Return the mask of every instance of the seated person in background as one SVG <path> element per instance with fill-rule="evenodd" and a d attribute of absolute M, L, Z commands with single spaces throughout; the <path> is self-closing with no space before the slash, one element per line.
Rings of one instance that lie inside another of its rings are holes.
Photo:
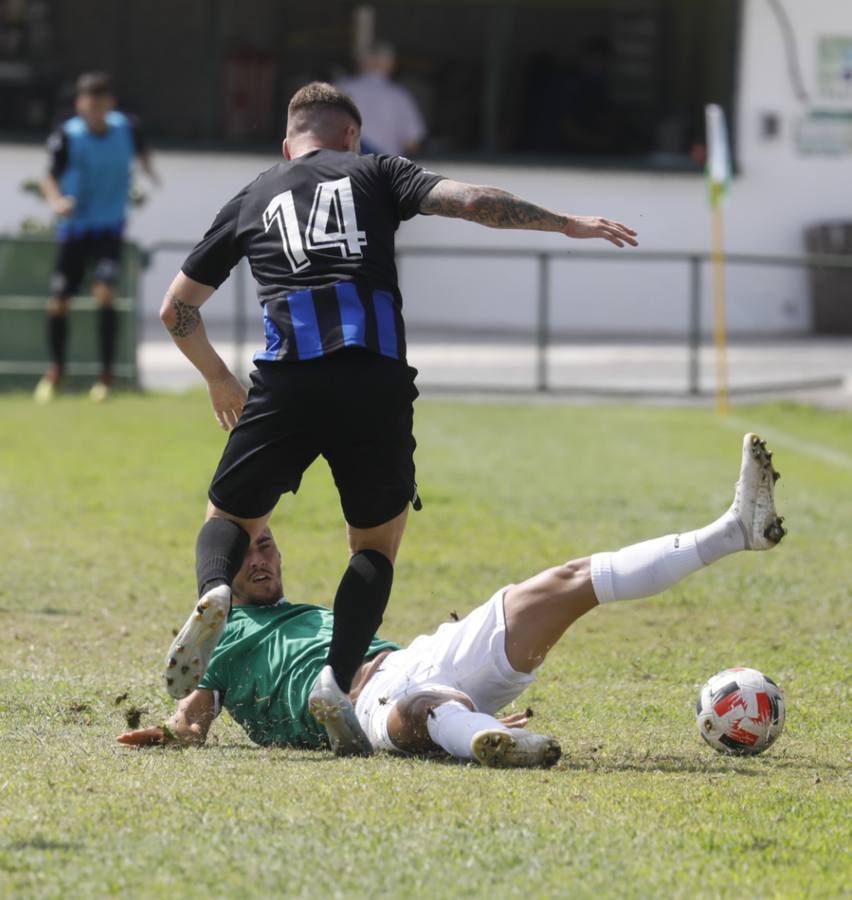
<path fill-rule="evenodd" d="M 365 51 L 358 60 L 359 75 L 341 80 L 336 86 L 349 95 L 358 107 L 363 117 L 362 152 L 400 156 L 412 155 L 418 152 L 426 135 L 426 126 L 415 99 L 406 88 L 391 79 L 396 67 L 396 55 L 392 45 L 385 43 L 377 43 Z"/>
<path fill-rule="evenodd" d="M 405 649 L 376 637 L 355 677 L 350 695 L 360 722 L 374 750 L 420 754 L 438 751 L 493 767 L 547 767 L 557 762 L 562 749 L 553 737 L 526 732 L 527 714 L 495 718 L 497 712 L 520 696 L 534 678 L 534 671 L 572 623 L 600 603 L 652 596 L 723 557 L 742 550 L 770 550 L 786 534 L 774 507 L 774 484 L 778 477 L 764 442 L 754 433 L 744 437 L 741 469 L 732 506 L 718 519 L 699 530 L 673 534 L 552 567 L 517 585 L 504 587 L 460 621 L 442 624 L 434 634 L 419 636 Z M 281 557 L 268 527 L 252 544 L 233 586 L 234 607 L 207 671 L 196 688 L 164 724 L 119 735 L 118 742 L 137 746 L 170 743 L 203 744 L 213 720 L 223 705 L 256 744 L 321 748 L 327 736 L 308 711 L 308 694 L 325 660 L 332 631 L 333 613 L 324 607 L 290 603 L 282 597 Z"/>

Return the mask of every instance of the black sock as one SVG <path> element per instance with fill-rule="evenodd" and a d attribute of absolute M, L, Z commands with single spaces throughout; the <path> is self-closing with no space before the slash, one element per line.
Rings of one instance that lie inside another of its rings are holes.
<path fill-rule="evenodd" d="M 98 308 L 98 333 L 102 372 L 105 376 L 111 375 L 114 357 L 117 329 L 117 319 L 116 310 L 111 306 L 103 306 Z"/>
<path fill-rule="evenodd" d="M 380 624 L 390 595 L 393 578 L 393 564 L 381 553 L 374 550 L 365 550 L 357 553 L 352 557 L 340 583 L 334 602 L 334 621 L 332 638 L 327 662 L 332 668 L 339 687 L 346 693 L 350 690 L 352 680 L 365 655 Z"/>
<path fill-rule="evenodd" d="M 60 370 L 64 369 L 65 364 L 67 332 L 67 316 L 48 314 L 47 321 L 47 325 L 48 345 L 52 363 Z"/>
<path fill-rule="evenodd" d="M 196 546 L 196 568 L 199 598 L 212 588 L 225 583 L 230 587 L 241 567 L 250 542 L 249 536 L 243 528 L 230 520 L 218 517 L 213 517 L 203 524 L 198 536 Z"/>

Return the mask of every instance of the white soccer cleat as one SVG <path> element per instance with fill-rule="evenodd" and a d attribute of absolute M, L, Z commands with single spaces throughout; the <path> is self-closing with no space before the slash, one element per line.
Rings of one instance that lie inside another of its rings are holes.
<path fill-rule="evenodd" d="M 111 394 L 111 389 L 109 385 L 102 381 L 97 381 L 91 386 L 89 393 L 89 398 L 96 403 L 103 403 L 107 401 Z"/>
<path fill-rule="evenodd" d="M 513 728 L 508 730 L 496 729 L 487 729 L 476 733 L 471 740 L 471 749 L 475 757 L 483 766 L 497 768 L 548 768 L 553 766 L 561 757 L 561 746 L 555 739 L 544 735 L 529 733 L 523 729 Z"/>
<path fill-rule="evenodd" d="M 769 550 L 780 542 L 787 532 L 783 525 L 783 518 L 776 514 L 774 498 L 774 484 L 781 477 L 772 464 L 772 453 L 767 450 L 766 443 L 757 434 L 749 433 L 744 436 L 740 476 L 736 486 L 734 501 L 730 509 L 742 527 L 746 543 L 746 550 Z"/>
<path fill-rule="evenodd" d="M 348 695 L 341 690 L 336 681 L 332 668 L 327 665 L 321 671 L 310 693 L 308 701 L 309 711 L 316 721 L 326 729 L 332 750 L 337 756 L 371 756 L 373 749 L 357 718 L 353 705 Z"/>
<path fill-rule="evenodd" d="M 39 381 L 34 391 L 34 399 L 37 404 L 42 405 L 46 405 L 50 403 L 55 399 L 58 388 L 57 382 L 48 375 L 44 375 Z"/>
<path fill-rule="evenodd" d="M 223 633 L 231 605 L 231 589 L 224 583 L 206 592 L 198 602 L 192 614 L 173 641 L 166 658 L 164 676 L 168 693 L 175 699 L 181 699 L 190 694 L 197 686 L 206 670 L 213 652 Z"/>

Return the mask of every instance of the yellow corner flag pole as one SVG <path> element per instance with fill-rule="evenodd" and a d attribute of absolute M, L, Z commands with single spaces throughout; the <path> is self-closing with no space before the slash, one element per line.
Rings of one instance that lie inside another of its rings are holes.
<path fill-rule="evenodd" d="M 709 183 L 709 193 L 712 210 L 712 249 L 714 300 L 714 342 L 716 353 L 716 403 L 718 415 L 727 416 L 729 409 L 729 398 L 727 352 L 724 237 L 722 201 L 730 183 L 731 171 L 727 132 L 724 111 L 717 104 L 708 104 L 705 109 L 707 146 L 707 172 Z"/>
<path fill-rule="evenodd" d="M 721 203 L 717 202 L 713 210 L 712 219 L 712 243 L 714 302 L 714 341 L 716 353 L 716 390 L 717 412 L 725 417 L 729 410 L 729 399 L 727 353 L 726 315 L 725 268 L 723 233 L 723 213 Z"/>

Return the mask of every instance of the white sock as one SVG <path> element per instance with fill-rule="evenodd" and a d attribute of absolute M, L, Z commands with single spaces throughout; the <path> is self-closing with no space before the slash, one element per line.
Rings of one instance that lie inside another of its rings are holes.
<path fill-rule="evenodd" d="M 478 732 L 486 729 L 509 730 L 495 718 L 486 714 L 471 711 L 463 704 L 457 701 L 449 701 L 434 708 L 426 720 L 428 733 L 434 742 L 452 756 L 464 759 L 475 759 L 471 749 L 472 738 Z"/>
<path fill-rule="evenodd" d="M 615 552 L 598 553 L 591 556 L 591 578 L 596 597 L 600 603 L 649 597 L 661 593 L 689 575 L 727 555 L 745 549 L 746 545 L 744 532 L 738 519 L 729 511 L 712 524 L 698 530 L 675 535 L 669 535 L 629 546 Z"/>

